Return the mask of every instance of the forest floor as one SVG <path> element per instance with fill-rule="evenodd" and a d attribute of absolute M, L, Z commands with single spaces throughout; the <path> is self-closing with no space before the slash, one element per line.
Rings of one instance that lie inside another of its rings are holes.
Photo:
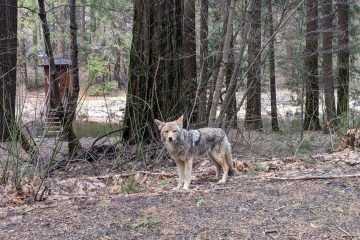
<path fill-rule="evenodd" d="M 223 185 L 216 184 L 214 177 L 214 168 L 204 159 L 195 163 L 191 191 L 177 191 L 171 190 L 176 184 L 176 174 L 174 165 L 170 164 L 147 171 L 118 172 L 114 170 L 99 171 L 95 174 L 91 174 L 91 170 L 106 166 L 106 158 L 96 163 L 83 162 L 74 164 L 64 172 L 56 172 L 49 180 L 50 192 L 43 201 L 27 204 L 26 190 L 31 193 L 37 182 L 28 182 L 23 195 L 11 195 L 0 197 L 0 239 L 290 239 L 360 239 L 360 152 L 346 148 L 327 153 L 324 149 L 329 147 L 329 135 L 319 134 L 305 137 L 313 139 L 302 147 L 292 147 L 292 139 L 278 134 L 253 133 L 241 133 L 244 138 L 238 145 L 233 142 L 236 173 Z M 294 151 L 302 154 L 293 154 Z"/>

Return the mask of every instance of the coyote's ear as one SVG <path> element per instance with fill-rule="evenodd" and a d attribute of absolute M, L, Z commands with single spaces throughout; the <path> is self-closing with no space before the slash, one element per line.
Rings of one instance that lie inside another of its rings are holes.
<path fill-rule="evenodd" d="M 160 121 L 156 119 L 154 121 L 157 126 L 159 130 L 161 130 L 165 124 L 165 123 Z"/>
<path fill-rule="evenodd" d="M 181 127 L 183 127 L 183 120 L 184 116 L 183 115 L 175 121 L 176 123 L 177 124 Z"/>

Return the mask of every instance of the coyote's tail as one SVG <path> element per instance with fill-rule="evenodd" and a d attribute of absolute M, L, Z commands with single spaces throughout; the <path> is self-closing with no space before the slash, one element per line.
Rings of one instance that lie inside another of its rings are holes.
<path fill-rule="evenodd" d="M 227 164 L 229 168 L 228 173 L 229 175 L 233 175 L 234 171 L 233 165 L 233 161 L 231 151 L 231 145 L 227 138 L 227 136 L 224 140 L 225 146 L 226 147 L 225 150 L 225 155 Z"/>

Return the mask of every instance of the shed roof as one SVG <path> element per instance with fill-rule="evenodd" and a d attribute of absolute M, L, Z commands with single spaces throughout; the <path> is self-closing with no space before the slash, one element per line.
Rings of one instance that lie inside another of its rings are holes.
<path fill-rule="evenodd" d="M 71 65 L 71 61 L 70 59 L 60 58 L 55 58 L 55 65 L 58 66 L 66 66 Z M 40 66 L 49 66 L 49 64 L 48 60 L 44 60 L 43 62 L 38 65 Z"/>

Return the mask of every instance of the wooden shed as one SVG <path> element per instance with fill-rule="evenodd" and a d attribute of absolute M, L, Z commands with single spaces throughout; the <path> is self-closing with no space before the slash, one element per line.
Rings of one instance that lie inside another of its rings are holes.
<path fill-rule="evenodd" d="M 40 114 L 41 116 L 41 129 L 45 137 L 52 137 L 56 136 L 60 137 L 62 134 L 62 127 L 61 122 L 56 112 L 56 109 L 52 109 L 50 106 L 50 100 L 51 96 L 50 91 L 50 69 L 48 61 L 38 65 L 44 67 L 45 79 L 44 78 L 45 95 L 44 108 Z M 55 63 L 58 81 L 60 89 L 60 94 L 62 101 L 67 100 L 71 92 L 71 86 L 72 86 L 70 73 L 71 67 L 71 61 L 68 59 L 59 58 L 55 59 Z M 65 102 L 62 103 L 65 104 Z"/>
<path fill-rule="evenodd" d="M 71 85 L 71 81 L 70 72 L 71 62 L 69 59 L 59 58 L 55 60 L 55 64 L 56 68 L 57 76 L 59 80 L 60 88 L 60 95 L 62 99 L 65 96 L 67 99 L 69 96 Z M 46 62 L 45 63 L 38 65 L 44 67 L 45 79 L 44 85 L 45 89 L 45 95 L 47 96 L 49 92 L 50 88 L 50 79 L 49 64 L 50 63 Z"/>

